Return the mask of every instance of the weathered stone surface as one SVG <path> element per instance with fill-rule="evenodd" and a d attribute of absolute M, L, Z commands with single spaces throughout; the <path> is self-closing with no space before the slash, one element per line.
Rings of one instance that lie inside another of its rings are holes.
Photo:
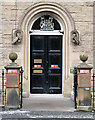
<path fill-rule="evenodd" d="M 17 0 L 17 3 L 13 0 L 13 2 L 3 2 L 2 5 L 0 1 L 0 59 L 1 61 L 0 66 L 4 66 L 4 65 L 9 63 L 8 56 L 10 52 L 16 52 L 18 55 L 18 61 L 17 59 L 18 64 L 23 65 L 25 55 L 24 57 L 24 46 L 26 45 L 24 42 L 24 41 L 21 43 L 16 45 L 12 45 L 12 30 L 18 27 L 20 21 L 22 16 L 23 16 L 29 7 L 34 5 L 37 2 L 47 2 L 47 0 L 31 0 L 27 1 L 25 0 L 22 2 L 21 0 Z M 48 0 L 48 2 L 55 2 L 59 4 L 68 11 L 68 12 L 72 17 L 74 21 L 75 25 L 75 28 L 79 31 L 80 39 L 80 44 L 77 46 L 76 46 L 70 42 L 68 43 L 67 48 L 68 46 L 72 48 L 70 52 L 69 50 L 70 59 L 69 57 L 69 62 L 72 66 L 70 67 L 78 65 L 80 63 L 80 59 L 79 58 L 80 54 L 85 53 L 89 56 L 88 63 L 92 64 L 93 62 L 93 2 L 68 2 L 61 0 Z M 69 84 L 70 79 L 74 79 L 71 77 L 70 78 L 69 69 L 68 67 L 68 75 L 69 77 L 66 83 L 66 85 Z M 66 88 L 69 92 L 68 93 L 72 92 L 71 91 L 71 86 L 72 86 L 71 84 Z M 26 49 L 28 46 L 27 44 Z M 70 85 L 70 89 L 69 87 Z"/>

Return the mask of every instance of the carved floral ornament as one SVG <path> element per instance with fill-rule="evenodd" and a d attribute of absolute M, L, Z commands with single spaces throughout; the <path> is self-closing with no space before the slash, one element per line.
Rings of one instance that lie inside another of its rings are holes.
<path fill-rule="evenodd" d="M 12 44 L 20 43 L 22 41 L 23 33 L 21 29 L 16 29 L 12 31 Z"/>
<path fill-rule="evenodd" d="M 75 45 L 79 45 L 80 43 L 79 36 L 79 32 L 77 30 L 73 30 L 72 32 L 71 30 L 71 42 L 75 44 Z"/>

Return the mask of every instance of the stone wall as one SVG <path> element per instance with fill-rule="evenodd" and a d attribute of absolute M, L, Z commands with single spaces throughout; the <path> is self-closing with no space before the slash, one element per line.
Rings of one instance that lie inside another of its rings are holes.
<path fill-rule="evenodd" d="M 80 44 L 78 45 L 74 45 L 74 44 L 70 42 L 70 43 L 72 50 L 73 51 L 68 51 L 72 54 L 70 58 L 69 56 L 69 61 L 71 65 L 71 67 L 76 66 L 80 63 L 80 59 L 79 58 L 80 54 L 84 54 L 85 53 L 89 56 L 88 63 L 92 65 L 93 63 L 93 2 L 65 2 L 62 0 L 49 0 L 49 2 L 55 2 L 59 4 L 65 8 L 70 14 L 72 17 L 75 23 L 75 28 L 79 31 L 80 37 Z M 37 0 L 31 0 L 31 2 L 21 2 L 17 0 L 16 1 L 10 2 L 4 2 L 0 3 L 0 23 L 3 23 L 1 24 L 0 25 L 0 57 L 1 61 L 0 64 L 1 68 L 9 63 L 8 56 L 10 52 L 16 52 L 18 55 L 18 61 L 17 59 L 18 64 L 23 65 L 23 61 L 24 51 L 22 53 L 22 43 L 16 44 L 17 45 L 12 45 L 12 30 L 17 28 L 19 27 L 19 23 L 21 19 L 21 18 L 30 6 L 34 6 L 32 5 L 39 1 Z M 69 80 L 66 84 L 68 85 L 70 81 L 70 77 Z M 41 1 L 45 2 L 45 0 L 40 0 L 40 3 Z M 72 87 L 72 82 L 71 85 Z M 68 88 L 69 90 L 69 85 Z M 70 87 L 70 89 L 69 92 L 71 89 Z"/>
<path fill-rule="evenodd" d="M 93 15 L 93 67 L 94 69 L 93 70 L 95 74 L 95 2 L 94 2 Z"/>
<path fill-rule="evenodd" d="M 79 55 L 85 53 L 89 56 L 88 62 L 89 64 L 93 64 L 93 3 L 89 3 L 89 2 L 84 3 L 80 2 L 82 3 L 71 3 L 63 4 L 64 7 L 69 11 L 75 22 L 75 26 L 78 31 L 79 31 L 80 35 L 80 45 L 76 46 L 78 45 L 73 45 L 72 49 L 74 54 L 71 56 L 74 56 L 74 58 L 72 62 L 72 65 L 76 65 L 80 62 L 79 59 Z"/>
<path fill-rule="evenodd" d="M 1 70 L 3 65 L 2 54 L 3 45 L 2 38 L 2 3 L 0 3 L 0 68 Z"/>
<path fill-rule="evenodd" d="M 93 2 L 79 2 L 81 3 L 75 2 L 66 2 L 58 1 L 58 3 L 62 5 L 71 15 L 73 18 L 75 22 L 75 26 L 78 31 L 79 31 L 80 35 L 80 45 L 74 45 L 71 43 L 72 48 L 73 52 L 73 55 L 71 56 L 75 56 L 73 60 L 72 61 L 72 66 L 76 65 L 80 62 L 79 59 L 79 55 L 83 53 L 87 53 L 85 54 L 89 55 L 88 63 L 93 64 Z M 24 13 L 24 11 L 26 11 L 28 7 L 34 4 L 34 1 L 30 2 L 4 2 L 0 4 L 1 5 L 0 9 L 0 13 L 2 12 L 1 17 L 0 15 L 0 20 L 2 24 L 0 24 L 0 36 L 2 35 L 1 39 L 0 40 L 0 46 L 2 46 L 1 41 L 3 40 L 3 52 L 0 57 L 2 56 L 4 65 L 8 63 L 8 54 L 13 51 L 17 52 L 20 55 L 20 44 L 16 45 L 13 45 L 11 44 L 12 40 L 12 30 L 18 27 L 19 21 L 21 17 Z M 18 62 L 21 63 L 20 61 L 21 57 L 19 56 L 19 58 Z M 0 52 L 1 54 L 1 50 Z"/>

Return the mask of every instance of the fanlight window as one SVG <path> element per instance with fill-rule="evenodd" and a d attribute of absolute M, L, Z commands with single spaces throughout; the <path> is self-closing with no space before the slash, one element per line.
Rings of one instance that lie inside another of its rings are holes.
<path fill-rule="evenodd" d="M 61 30 L 61 29 L 60 25 L 56 19 L 48 15 L 44 15 L 44 16 L 39 17 L 34 23 L 31 29 L 32 30 L 34 30 L 47 31 L 60 30 Z"/>

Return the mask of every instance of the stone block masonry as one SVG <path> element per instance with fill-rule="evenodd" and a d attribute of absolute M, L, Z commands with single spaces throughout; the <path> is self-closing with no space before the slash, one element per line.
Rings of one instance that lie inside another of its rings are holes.
<path fill-rule="evenodd" d="M 93 64 L 93 60 L 92 56 L 93 52 L 92 50 L 93 46 L 93 39 L 91 39 L 93 36 L 93 2 L 66 2 L 59 0 L 61 1 L 56 1 L 59 5 L 61 2 L 61 4 L 71 15 L 75 22 L 75 26 L 78 31 L 79 31 L 80 35 L 80 45 L 79 45 L 76 50 L 73 44 L 72 47 L 72 49 L 75 54 L 77 53 L 82 54 L 84 52 L 85 54 L 87 50 L 88 51 L 87 54 L 88 54 L 90 59 L 87 62 L 92 61 Z M 3 13 L 1 14 L 0 15 L 0 20 L 2 24 L 2 26 L 0 23 L 0 36 L 3 35 L 0 38 L 0 42 L 3 41 L 3 46 L 5 46 L 5 50 L 7 47 L 7 51 L 11 51 L 9 50 L 11 46 L 11 50 L 12 48 L 11 42 L 12 40 L 12 30 L 18 27 L 19 21 L 21 17 L 27 9 L 35 3 L 36 2 L 32 0 L 31 2 L 22 2 L 17 0 L 17 4 L 15 1 L 11 2 L 4 2 L 1 4 L 0 5 L 0 13 Z M 19 51 L 17 49 L 14 49 L 15 52 L 20 52 L 20 48 Z M 6 47 L 7 42 L 10 46 L 8 49 L 8 44 Z M 79 61 L 79 59 L 77 62 L 78 65 Z M 52 0 L 52 2 L 56 2 L 53 0 Z M 2 54 L 6 54 L 8 53 L 4 53 Z M 10 35 L 9 36 L 9 37 L 6 36 Z M 73 63 L 72 67 L 74 65 Z M 7 63 L 2 63 L 5 64 Z M 89 49 L 86 49 L 87 48 Z"/>
<path fill-rule="evenodd" d="M 23 41 L 20 43 L 13 45 L 12 44 L 12 30 L 17 28 L 20 27 L 19 24 L 21 21 L 22 16 L 24 16 L 26 12 L 30 12 L 28 11 L 30 7 L 38 3 L 38 2 L 43 3 L 43 2 L 48 4 L 48 2 L 53 2 L 57 4 L 58 4 L 64 8 L 65 8 L 68 13 L 72 18 L 74 22 L 75 28 L 79 33 L 80 39 L 80 43 L 79 45 L 75 45 L 70 41 L 67 42 L 66 45 L 67 46 L 69 50 L 67 54 L 69 53 L 70 57 L 68 55 L 68 59 L 65 60 L 68 60 L 64 62 L 68 63 L 68 65 L 66 69 L 68 69 L 68 74 L 66 80 L 68 80 L 63 83 L 68 85 L 71 80 L 72 82 L 69 71 L 69 67 L 77 66 L 80 62 L 79 56 L 81 55 L 79 54 L 87 54 L 89 58 L 88 60 L 88 64 L 95 64 L 93 54 L 95 57 L 95 54 L 93 50 L 93 11 L 94 5 L 93 1 L 91 2 L 82 2 L 84 1 L 78 2 L 67 2 L 63 0 L 53 0 L 49 1 L 43 0 L 22 0 L 14 0 L 12 1 L 0 2 L 0 51 L 0 60 L 1 60 L 0 64 L 1 68 L 6 65 L 9 64 L 8 56 L 10 52 L 16 52 L 19 56 L 17 63 L 21 64 L 22 66 L 26 63 L 29 62 L 29 57 L 25 59 L 27 59 L 27 61 L 28 62 L 24 61 L 24 56 L 28 54 L 29 50 L 26 54 L 25 52 L 26 52 L 24 48 L 28 49 L 28 47 L 29 47 L 27 42 Z M 24 33 L 23 37 L 25 38 L 25 36 L 29 36 Z M 26 79 L 25 83 L 29 84 Z M 71 31 L 69 31 L 68 36 L 69 36 Z M 28 66 L 26 72 L 29 68 L 29 66 Z M 26 75 L 27 76 L 29 77 L 30 76 Z M 68 39 L 67 37 L 66 40 Z M 23 29 L 22 31 L 24 31 Z M 28 41 L 27 39 L 26 41 Z M 68 88 L 69 89 L 69 85 Z M 70 90 L 67 91 L 70 91 L 71 89 Z M 64 17 L 65 19 L 65 16 Z M 27 38 L 29 37 L 26 37 Z M 94 66 L 95 68 L 95 65 Z"/>

